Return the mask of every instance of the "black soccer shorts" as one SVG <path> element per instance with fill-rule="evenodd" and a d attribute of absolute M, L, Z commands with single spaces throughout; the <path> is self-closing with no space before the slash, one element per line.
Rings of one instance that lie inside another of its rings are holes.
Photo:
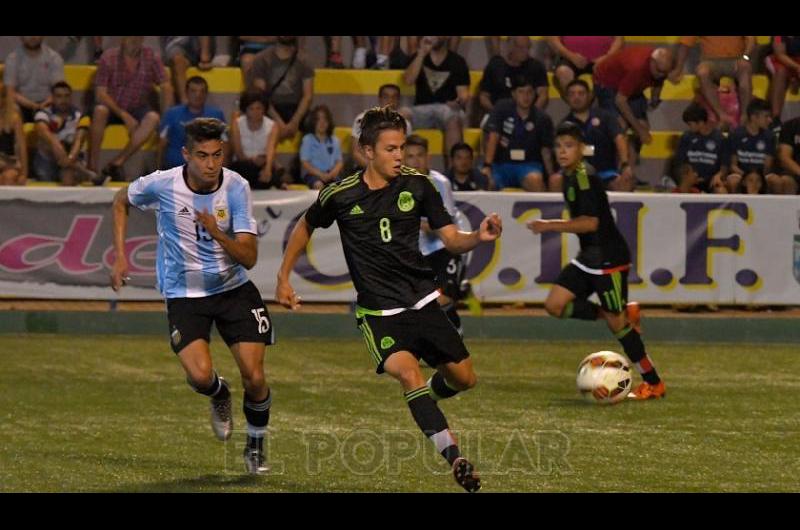
<path fill-rule="evenodd" d="M 555 283 L 575 294 L 576 298 L 587 299 L 592 293 L 596 293 L 604 310 L 611 313 L 620 313 L 625 310 L 628 293 L 628 270 L 614 272 L 607 274 L 598 275 L 587 273 L 572 263 L 563 269 Z"/>
<path fill-rule="evenodd" d="M 209 342 L 212 323 L 216 323 L 218 331 L 228 346 L 241 342 L 262 342 L 270 346 L 275 340 L 274 331 L 268 311 L 257 288 L 252 282 L 248 282 L 229 291 L 201 298 L 175 298 L 167 299 L 167 309 L 171 347 L 176 354 L 193 341 L 199 339 L 203 339 Z"/>
<path fill-rule="evenodd" d="M 357 318 L 357 324 L 362 333 L 368 350 L 377 366 L 376 373 L 380 374 L 384 372 L 384 362 L 392 353 L 407 350 L 433 368 L 441 364 L 452 362 L 457 363 L 470 356 L 464 344 L 461 336 L 435 300 L 419 310 L 407 310 L 396 315 L 382 316 L 367 314 Z"/>
<path fill-rule="evenodd" d="M 429 266 L 436 273 L 435 283 L 436 287 L 440 289 L 443 294 L 455 301 L 458 301 L 460 297 L 460 285 L 465 273 L 464 261 L 462 255 L 454 254 L 450 253 L 445 247 L 425 257 Z"/>

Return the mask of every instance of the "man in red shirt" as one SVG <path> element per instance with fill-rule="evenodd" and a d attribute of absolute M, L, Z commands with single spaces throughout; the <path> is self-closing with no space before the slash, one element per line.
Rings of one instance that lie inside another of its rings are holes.
<path fill-rule="evenodd" d="M 623 131 L 629 127 L 634 131 L 636 138 L 634 149 L 629 149 L 629 160 L 633 161 L 642 144 L 648 144 L 652 141 L 647 115 L 648 104 L 644 95 L 644 90 L 652 86 L 650 108 L 656 108 L 660 102 L 660 94 L 664 79 L 672 69 L 673 55 L 670 49 L 637 46 L 624 48 L 608 57 L 595 68 L 594 75 L 595 93 L 600 107 L 618 116 Z"/>
<path fill-rule="evenodd" d="M 119 47 L 106 50 L 99 60 L 95 81 L 95 94 L 96 104 L 93 111 L 90 129 L 90 153 L 88 165 L 91 170 L 97 170 L 102 142 L 106 126 L 113 123 L 124 124 L 129 134 L 129 141 L 123 150 L 105 166 L 94 183 L 100 185 L 110 178 L 122 181 L 121 168 L 123 163 L 139 150 L 156 128 L 160 119 L 159 112 L 150 106 L 149 99 L 156 86 L 160 87 L 161 109 L 164 113 L 171 105 L 173 96 L 170 80 L 162 63 L 151 48 L 143 46 L 143 36 L 127 36 L 122 39 Z"/>

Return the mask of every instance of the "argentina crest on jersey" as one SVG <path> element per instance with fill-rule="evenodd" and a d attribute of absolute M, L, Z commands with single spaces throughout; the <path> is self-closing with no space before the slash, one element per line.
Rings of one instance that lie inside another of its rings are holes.
<path fill-rule="evenodd" d="M 222 231 L 227 231 L 230 227 L 231 222 L 228 204 L 222 196 L 214 202 L 213 211 L 212 212 L 219 227 Z"/>

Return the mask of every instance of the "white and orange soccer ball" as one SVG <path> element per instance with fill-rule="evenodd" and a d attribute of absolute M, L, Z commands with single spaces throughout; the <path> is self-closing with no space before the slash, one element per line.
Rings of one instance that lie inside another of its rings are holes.
<path fill-rule="evenodd" d="M 612 351 L 599 351 L 591 354 L 584 358 L 579 365 L 576 381 L 578 389 L 582 396 L 590 402 L 602 404 L 613 404 L 624 400 L 630 391 L 632 384 L 630 364 L 624 356 Z"/>

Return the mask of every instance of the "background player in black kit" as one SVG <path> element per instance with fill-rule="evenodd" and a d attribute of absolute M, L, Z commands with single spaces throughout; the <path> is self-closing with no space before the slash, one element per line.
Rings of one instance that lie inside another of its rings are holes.
<path fill-rule="evenodd" d="M 560 318 L 574 318 L 586 320 L 604 319 L 612 332 L 622 345 L 626 354 L 636 366 L 644 381 L 627 396 L 639 400 L 664 397 L 665 387 L 645 350 L 640 334 L 638 303 L 627 304 L 627 277 L 631 264 L 630 252 L 613 219 L 604 186 L 592 167 L 583 161 L 584 138 L 581 129 L 573 122 L 564 122 L 557 128 L 555 146 L 556 156 L 563 173 L 563 194 L 570 213 L 570 219 L 535 219 L 526 225 L 536 234 L 547 232 L 566 232 L 578 234 L 581 251 L 562 272 L 551 290 L 544 305 L 550 315 Z M 587 300 L 594 291 L 600 299 L 600 305 Z"/>
<path fill-rule="evenodd" d="M 359 141 L 368 162 L 366 169 L 321 190 L 316 201 L 298 222 L 289 239 L 278 275 L 276 298 L 283 306 L 293 309 L 299 308 L 299 298 L 289 282 L 289 275 L 316 227 L 326 228 L 337 221 L 350 276 L 358 293 L 356 319 L 369 351 L 377 365 L 377 374 L 385 372 L 401 382 L 413 419 L 452 467 L 457 482 L 468 491 L 478 491 L 480 480 L 471 463 L 461 456 L 458 446 L 436 401 L 453 396 L 476 385 L 476 378 L 468 352 L 457 331 L 436 302 L 439 293 L 434 282 L 434 273 L 426 264 L 419 250 L 420 217 L 425 217 L 450 252 L 460 254 L 471 250 L 481 243 L 496 240 L 502 232 L 501 219 L 494 213 L 484 219 L 478 231 L 460 232 L 445 209 L 440 195 L 427 177 L 402 164 L 406 139 L 406 121 L 395 111 L 386 107 L 372 109 L 364 115 Z M 426 384 L 419 365 L 420 358 L 437 370 Z"/>

